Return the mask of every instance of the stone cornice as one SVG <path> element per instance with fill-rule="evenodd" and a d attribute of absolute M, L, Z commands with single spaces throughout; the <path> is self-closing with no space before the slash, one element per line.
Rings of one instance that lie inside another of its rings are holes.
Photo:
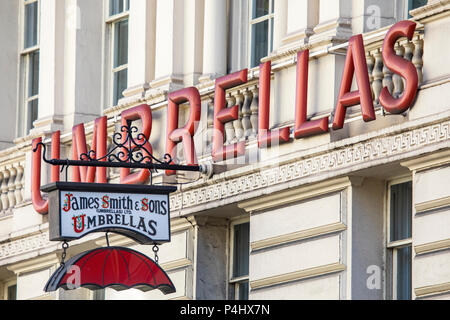
<path fill-rule="evenodd" d="M 229 203 L 242 201 L 286 189 L 339 176 L 357 170 L 394 161 L 406 160 L 425 153 L 449 147 L 450 133 L 450 114 L 446 113 L 432 117 L 425 123 L 423 119 L 414 120 L 407 123 L 383 129 L 375 132 L 346 139 L 303 151 L 298 151 L 288 155 L 279 156 L 278 162 L 268 163 L 258 163 L 215 175 L 211 179 L 197 182 L 188 187 L 183 187 L 183 191 L 171 195 L 171 209 L 175 216 L 187 214 L 197 211 L 208 209 L 200 206 L 208 204 L 208 208 L 214 207 L 213 202 L 218 206 Z"/>
<path fill-rule="evenodd" d="M 414 20 L 417 20 L 423 22 L 428 22 L 438 18 L 441 13 L 450 14 L 450 0 L 432 0 L 427 2 L 428 4 L 418 8 L 410 11 L 410 13 Z"/>

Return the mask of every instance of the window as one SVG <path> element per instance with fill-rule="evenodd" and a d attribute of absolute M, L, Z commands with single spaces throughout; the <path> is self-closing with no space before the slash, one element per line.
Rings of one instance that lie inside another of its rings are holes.
<path fill-rule="evenodd" d="M 16 278 L 11 278 L 9 279 L 5 279 L 4 281 L 0 281 L 0 289 L 1 287 L 0 296 L 0 300 L 17 300 L 17 282 Z"/>
<path fill-rule="evenodd" d="M 389 185 L 388 206 L 389 206 L 388 229 L 387 238 L 388 236 L 388 258 L 390 269 L 390 279 L 391 287 L 390 294 L 391 298 L 399 300 L 407 300 L 411 299 L 411 275 L 412 253 L 412 181 L 398 183 Z"/>
<path fill-rule="evenodd" d="M 407 0 L 408 2 L 407 11 L 407 17 L 408 19 L 412 17 L 409 13 L 409 11 L 425 5 L 426 5 L 428 0 Z"/>
<path fill-rule="evenodd" d="M 232 254 L 230 254 L 231 261 L 230 266 L 229 296 L 229 300 L 247 300 L 249 292 L 249 222 L 236 224 L 231 224 L 231 242 Z"/>
<path fill-rule="evenodd" d="M 21 99 L 20 99 L 22 106 L 22 119 L 26 119 L 24 125 L 20 124 L 19 127 L 22 134 L 28 134 L 33 127 L 33 123 L 38 117 L 39 70 L 39 0 L 24 0 L 23 13 L 23 43 L 20 60 L 21 62 Z"/>
<path fill-rule="evenodd" d="M 250 10 L 250 28 L 249 32 L 250 36 L 250 68 L 257 67 L 260 63 L 261 58 L 265 57 L 272 51 L 273 43 L 274 8 L 274 0 L 252 0 Z"/>
<path fill-rule="evenodd" d="M 122 93 L 127 87 L 128 50 L 128 27 L 129 23 L 128 18 L 128 12 L 130 4 L 129 0 L 109 0 L 109 4 L 108 19 L 107 19 L 110 48 L 109 53 L 109 93 L 108 104 L 117 105 L 119 99 L 123 97 Z"/>
<path fill-rule="evenodd" d="M 15 284 L 7 287 L 7 300 L 16 300 L 17 298 L 17 285 Z"/>

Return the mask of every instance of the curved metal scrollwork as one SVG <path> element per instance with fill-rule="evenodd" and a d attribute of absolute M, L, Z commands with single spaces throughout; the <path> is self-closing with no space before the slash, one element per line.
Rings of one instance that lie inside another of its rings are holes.
<path fill-rule="evenodd" d="M 62 165 L 61 171 L 70 166 L 111 167 L 134 168 L 139 168 L 151 170 L 174 170 L 206 172 L 206 167 L 199 165 L 186 165 L 174 164 L 171 155 L 167 153 L 163 157 L 163 161 L 154 157 L 151 152 L 145 145 L 149 142 L 143 133 L 137 133 L 139 128 L 129 125 L 125 125 L 121 127 L 120 131 L 113 134 L 113 141 L 114 147 L 105 155 L 97 159 L 94 149 L 80 155 L 80 160 L 58 159 L 46 159 L 46 144 L 38 142 L 32 152 L 36 152 L 41 145 L 43 149 L 43 158 L 44 162 L 54 165 Z M 138 134 L 133 138 L 133 133 Z"/>
<path fill-rule="evenodd" d="M 147 162 L 151 163 L 168 164 L 172 163 L 172 158 L 170 154 L 164 154 L 164 162 L 154 157 L 151 152 L 144 146 L 149 142 L 143 133 L 138 133 L 135 140 L 132 134 L 138 132 L 138 128 L 134 126 L 125 125 L 121 127 L 120 132 L 113 133 L 113 141 L 114 147 L 105 155 L 99 158 L 96 158 L 94 149 L 80 155 L 80 160 L 89 161 L 102 161 L 106 159 L 110 162 L 133 163 L 140 163 Z"/>

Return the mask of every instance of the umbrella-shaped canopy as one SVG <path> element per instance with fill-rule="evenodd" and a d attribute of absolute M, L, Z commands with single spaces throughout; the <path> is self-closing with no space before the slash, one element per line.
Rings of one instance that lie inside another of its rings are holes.
<path fill-rule="evenodd" d="M 57 269 L 50 278 L 47 283 L 44 290 L 47 292 L 56 290 L 60 287 L 66 289 L 72 289 L 78 286 L 85 287 L 92 290 L 108 287 L 111 287 L 116 290 L 122 290 L 134 287 L 143 291 L 147 291 L 156 288 L 167 294 L 175 292 L 175 288 L 172 282 L 164 270 L 159 267 L 153 260 L 141 253 L 129 248 L 121 247 L 103 247 L 81 253 L 71 258 Z M 78 273 L 73 270 L 78 270 Z"/>

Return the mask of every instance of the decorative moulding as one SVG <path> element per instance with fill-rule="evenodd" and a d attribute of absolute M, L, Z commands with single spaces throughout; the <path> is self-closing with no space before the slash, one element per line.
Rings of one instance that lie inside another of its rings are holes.
<path fill-rule="evenodd" d="M 423 254 L 440 251 L 442 250 L 446 250 L 450 248 L 450 239 L 446 239 L 444 240 L 436 241 L 429 243 L 414 246 L 415 251 L 417 256 L 418 255 Z"/>
<path fill-rule="evenodd" d="M 425 170 L 444 165 L 450 164 L 450 150 L 445 150 L 440 152 L 435 152 L 429 155 L 407 161 L 401 162 L 401 165 L 406 167 L 412 171 L 421 171 Z"/>
<path fill-rule="evenodd" d="M 273 285 L 294 281 L 305 279 L 338 272 L 344 271 L 347 267 L 343 264 L 339 263 L 335 263 L 326 265 L 302 270 L 289 273 L 266 278 L 250 281 L 250 285 L 252 290 L 253 290 Z"/>
<path fill-rule="evenodd" d="M 446 283 L 441 284 L 426 286 L 414 289 L 414 290 L 416 297 L 422 297 L 430 295 L 442 294 L 443 293 L 450 292 L 450 281 Z"/>
<path fill-rule="evenodd" d="M 296 241 L 301 240 L 307 239 L 332 233 L 337 232 L 343 231 L 346 229 L 346 225 L 340 222 L 323 226 L 312 228 L 291 233 L 275 237 L 252 242 L 251 245 L 252 252 L 257 250 L 264 249 Z"/>
<path fill-rule="evenodd" d="M 443 197 L 441 198 L 415 204 L 416 215 L 418 213 L 419 213 L 431 210 L 433 210 L 449 206 L 450 204 L 450 197 Z"/>
<path fill-rule="evenodd" d="M 14 264 L 7 266 L 7 269 L 12 271 L 16 274 L 19 275 L 23 273 L 26 273 L 46 268 L 52 267 L 56 265 L 60 262 L 57 253 L 53 253 L 51 254 L 24 261 Z"/>
<path fill-rule="evenodd" d="M 230 202 L 241 201 L 242 208 L 250 211 L 253 204 L 244 200 L 272 193 L 283 189 L 292 188 L 346 174 L 362 169 L 395 161 L 399 161 L 441 149 L 450 140 L 450 120 L 446 119 L 439 123 L 423 124 L 408 129 L 401 127 L 384 129 L 371 135 L 354 137 L 313 149 L 297 155 L 291 159 L 280 159 L 280 165 L 272 167 L 266 167 L 262 164 L 245 166 L 245 168 L 233 170 L 213 177 L 208 183 L 204 182 L 195 183 L 187 190 L 173 194 L 170 198 L 170 205 L 173 212 L 208 203 L 211 207 L 213 201 L 220 201 L 223 205 L 225 199 L 230 198 Z M 439 161 L 444 163 L 449 161 L 443 158 Z M 255 208 L 261 209 L 259 204 L 255 203 Z M 190 212 L 187 210 L 179 214 Z M 261 202 L 260 199 L 253 202 Z M 404 131 L 399 133 L 394 131 Z M 407 162 L 403 162 L 406 167 Z"/>

